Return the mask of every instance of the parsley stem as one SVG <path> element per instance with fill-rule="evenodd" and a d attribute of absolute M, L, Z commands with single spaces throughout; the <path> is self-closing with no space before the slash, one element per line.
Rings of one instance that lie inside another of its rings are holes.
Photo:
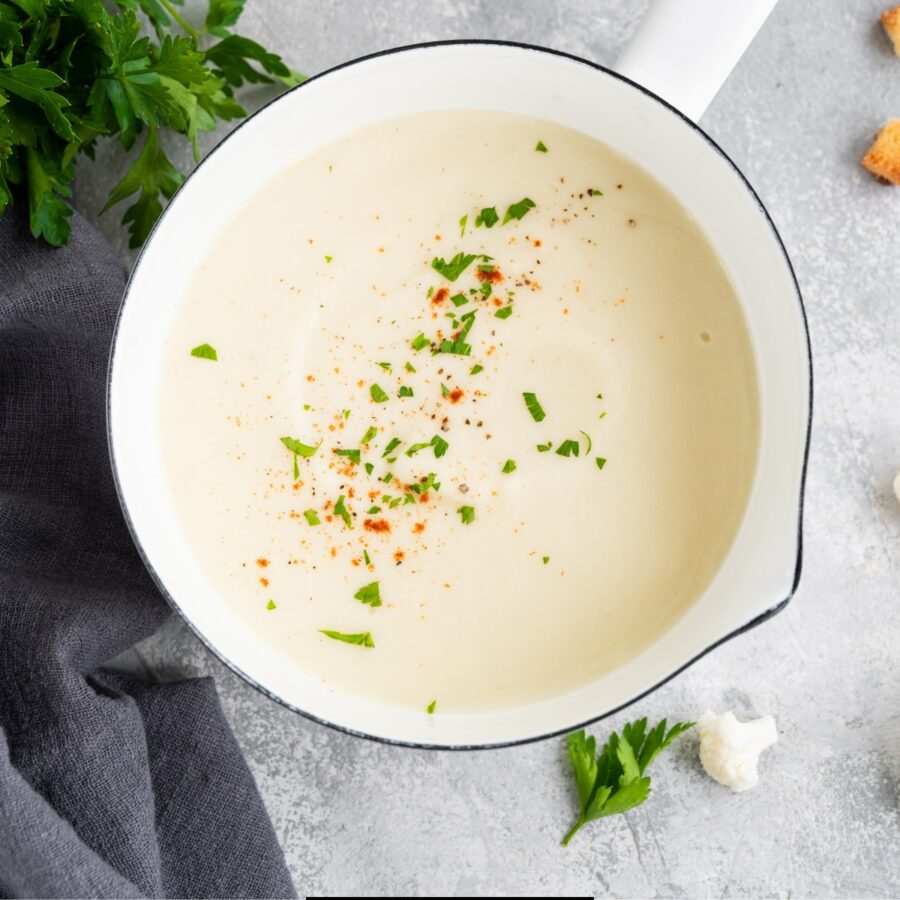
<path fill-rule="evenodd" d="M 582 815 L 580 817 L 562 840 L 562 845 L 567 846 L 570 841 L 574 836 L 586 822 Z"/>
<path fill-rule="evenodd" d="M 200 32 L 189 24 L 178 12 L 168 0 L 159 0 L 160 3 L 172 17 L 181 27 L 182 29 L 196 39 L 199 38 Z"/>

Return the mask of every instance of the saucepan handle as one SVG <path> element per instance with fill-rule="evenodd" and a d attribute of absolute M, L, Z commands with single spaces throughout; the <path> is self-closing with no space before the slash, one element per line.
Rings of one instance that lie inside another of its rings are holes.
<path fill-rule="evenodd" d="M 700 118 L 774 7 L 777 0 L 655 0 L 615 66 L 616 71 L 656 93 L 694 121 Z"/>

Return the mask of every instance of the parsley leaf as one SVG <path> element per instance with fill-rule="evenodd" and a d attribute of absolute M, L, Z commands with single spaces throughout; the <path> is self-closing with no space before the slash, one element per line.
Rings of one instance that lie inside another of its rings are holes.
<path fill-rule="evenodd" d="M 359 465 L 361 460 L 361 451 L 358 449 L 337 449 L 333 451 L 337 455 L 347 457 L 353 464 Z"/>
<path fill-rule="evenodd" d="M 412 349 L 418 352 L 430 344 L 429 339 L 425 337 L 424 333 L 421 333 L 413 339 L 411 343 Z"/>
<path fill-rule="evenodd" d="M 350 644 L 362 646 L 368 648 L 375 648 L 374 641 L 370 632 L 352 634 L 342 633 L 337 631 L 325 629 L 321 629 L 319 632 L 332 639 Z"/>
<path fill-rule="evenodd" d="M 520 201 L 509 206 L 503 220 L 503 226 L 513 219 L 520 220 L 527 214 L 529 210 L 534 208 L 536 205 L 534 201 L 526 197 Z"/>
<path fill-rule="evenodd" d="M 446 452 L 449 447 L 449 443 L 438 435 L 435 435 L 432 439 L 430 443 L 433 448 L 435 457 L 438 458 L 442 457 Z"/>
<path fill-rule="evenodd" d="M 370 388 L 370 395 L 373 401 L 380 403 L 385 402 L 389 399 L 388 394 L 377 384 L 373 383 Z"/>
<path fill-rule="evenodd" d="M 378 580 L 362 587 L 354 594 L 354 598 L 365 604 L 369 605 L 374 608 L 382 605 L 380 594 L 380 588 Z"/>
<path fill-rule="evenodd" d="M 305 516 L 307 523 L 311 526 L 320 525 L 320 520 L 316 511 L 312 509 L 306 509 L 303 514 Z"/>
<path fill-rule="evenodd" d="M 281 438 L 281 441 L 291 452 L 304 458 L 311 458 L 316 452 L 320 445 L 311 446 L 303 443 L 296 439 L 287 436 Z"/>
<path fill-rule="evenodd" d="M 191 356 L 198 358 L 217 361 L 217 351 L 212 346 L 207 343 L 205 343 L 193 348 L 190 352 Z"/>
<path fill-rule="evenodd" d="M 512 459 L 508 459 L 504 464 L 501 470 L 502 474 L 508 474 L 513 472 L 516 470 L 517 466 L 516 462 Z"/>
<path fill-rule="evenodd" d="M 346 527 L 351 528 L 353 527 L 352 518 L 344 503 L 344 496 L 342 493 L 339 497 L 335 505 L 334 510 L 335 514 L 341 517 Z"/>
<path fill-rule="evenodd" d="M 648 733 L 646 718 L 625 725 L 621 737 L 614 731 L 598 754 L 594 736 L 587 736 L 582 729 L 569 735 L 567 739 L 568 753 L 575 779 L 580 810 L 578 818 L 563 840 L 565 846 L 583 825 L 590 821 L 628 811 L 643 803 L 650 794 L 650 779 L 646 774 L 646 770 L 659 753 L 671 744 L 675 739 L 693 726 L 692 722 L 678 723 L 667 730 L 665 718 Z"/>
<path fill-rule="evenodd" d="M 573 456 L 577 458 L 579 456 L 580 448 L 578 441 L 569 439 L 565 439 L 559 446 L 555 452 L 559 455 L 566 457 L 570 457 Z"/>
<path fill-rule="evenodd" d="M 162 208 L 161 198 L 169 199 L 184 178 L 161 151 L 158 136 L 165 128 L 181 134 L 193 145 L 195 158 L 199 158 L 198 133 L 215 129 L 218 120 L 227 121 L 247 115 L 232 95 L 240 84 L 279 81 L 289 86 L 302 79 L 279 58 L 255 42 L 232 33 L 246 0 L 208 0 L 204 25 L 194 28 L 179 12 L 180 0 L 118 0 L 108 4 L 93 0 L 0 0 L 0 215 L 10 203 L 15 188 L 27 195 L 32 235 L 59 247 L 69 241 L 71 209 L 67 202 L 76 158 L 81 152 L 92 158 L 99 137 L 115 136 L 126 151 L 145 133 L 143 150 L 111 194 L 107 207 L 138 192 L 138 198 L 124 215 L 133 248 L 145 240 Z M 208 47 L 207 35 L 220 39 Z"/>
<path fill-rule="evenodd" d="M 507 306 L 500 308 L 495 311 L 495 317 L 502 319 L 506 319 L 510 317 L 513 313 L 513 309 L 512 305 L 507 305 Z"/>
<path fill-rule="evenodd" d="M 373 439 L 377 437 L 378 431 L 376 427 L 370 426 L 365 433 L 361 440 L 361 444 L 369 444 Z"/>
<path fill-rule="evenodd" d="M 535 147 L 535 152 L 547 153 L 548 149 L 546 145 L 539 139 Z"/>
<path fill-rule="evenodd" d="M 546 415 L 542 407 L 537 398 L 535 393 L 531 392 L 523 392 L 522 395 L 526 406 L 534 421 L 539 422 L 543 421 Z"/>
<path fill-rule="evenodd" d="M 476 218 L 475 221 L 475 227 L 481 227 L 482 225 L 487 228 L 493 227 L 499 219 L 499 216 L 495 207 L 488 208 L 483 208 Z"/>
<path fill-rule="evenodd" d="M 462 524 L 471 524 L 475 519 L 475 509 L 471 506 L 462 506 L 457 511 L 461 517 Z"/>
<path fill-rule="evenodd" d="M 479 257 L 474 254 L 467 254 L 459 252 L 449 262 L 441 258 L 435 257 L 432 262 L 432 268 L 449 281 L 455 282 L 460 275 Z"/>
<path fill-rule="evenodd" d="M 430 715 L 434 713 L 436 708 L 437 700 L 432 700 L 426 708 L 426 712 Z"/>

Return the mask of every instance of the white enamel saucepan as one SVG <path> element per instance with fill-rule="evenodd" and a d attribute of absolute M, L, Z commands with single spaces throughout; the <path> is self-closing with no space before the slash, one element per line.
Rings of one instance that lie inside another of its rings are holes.
<path fill-rule="evenodd" d="M 658 0 L 615 71 L 549 49 L 496 42 L 466 41 L 422 45 L 380 53 L 336 68 L 284 94 L 238 128 L 197 169 L 169 205 L 135 267 L 121 312 L 112 357 L 109 390 L 109 424 L 113 463 L 122 502 L 140 552 L 165 595 L 201 640 L 227 665 L 272 698 L 312 718 L 350 732 L 391 742 L 449 748 L 506 745 L 561 733 L 616 711 L 648 693 L 718 644 L 767 618 L 784 606 L 796 588 L 800 570 L 802 496 L 811 409 L 811 369 L 804 311 L 790 264 L 772 221 L 741 172 L 695 122 L 772 8 L 775 0 Z M 221 229 L 273 175 L 321 146 L 377 120 L 446 108 L 500 110 L 548 119 L 590 135 L 632 158 L 662 182 L 693 215 L 715 248 L 743 306 L 756 357 L 761 405 L 761 433 L 757 472 L 739 532 L 713 583 L 673 628 L 637 658 L 590 684 L 539 703 L 487 713 L 426 715 L 335 692 L 281 660 L 220 601 L 183 538 L 166 480 L 157 423 L 166 336 L 189 282 Z"/>

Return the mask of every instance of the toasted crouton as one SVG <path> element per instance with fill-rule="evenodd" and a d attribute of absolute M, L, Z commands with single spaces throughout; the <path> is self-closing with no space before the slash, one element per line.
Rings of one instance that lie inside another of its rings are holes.
<path fill-rule="evenodd" d="M 895 53 L 900 56 L 900 4 L 882 13 L 881 18 L 881 23 L 886 33 L 893 43 Z"/>
<path fill-rule="evenodd" d="M 892 119 L 885 125 L 864 157 L 861 161 L 862 165 L 880 180 L 896 185 L 900 185 L 900 119 Z"/>

